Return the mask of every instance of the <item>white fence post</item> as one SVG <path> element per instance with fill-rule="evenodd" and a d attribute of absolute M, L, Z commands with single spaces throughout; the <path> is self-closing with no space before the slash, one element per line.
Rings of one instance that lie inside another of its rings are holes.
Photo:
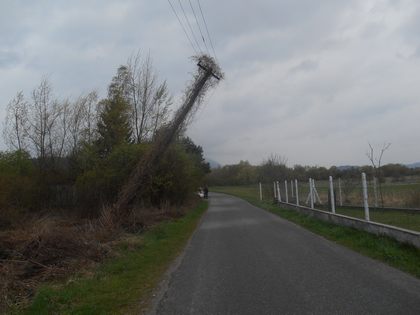
<path fill-rule="evenodd" d="M 363 171 L 362 176 L 363 196 L 364 206 L 365 216 L 365 220 L 370 221 L 369 209 L 368 202 L 367 181 L 366 183 L 366 175 Z"/>
<path fill-rule="evenodd" d="M 378 198 L 377 183 L 377 179 L 375 176 L 373 179 L 374 196 L 374 203 L 376 209 L 378 206 Z"/>
<path fill-rule="evenodd" d="M 276 182 L 273 182 L 273 188 L 274 196 L 274 200 L 277 200 L 276 189 Z"/>
<path fill-rule="evenodd" d="M 341 178 L 338 179 L 339 196 L 339 203 L 341 207 L 343 206 L 342 197 L 341 181 Z"/>
<path fill-rule="evenodd" d="M 288 184 L 287 180 L 284 181 L 285 187 L 285 202 L 288 203 Z"/>
<path fill-rule="evenodd" d="M 309 188 L 310 204 L 311 208 L 314 209 L 314 202 L 313 187 L 312 178 L 309 178 Z"/>
<path fill-rule="evenodd" d="M 315 184 L 315 180 L 313 178 L 312 180 L 312 184 L 313 188 L 312 191 L 314 195 L 314 199 L 316 203 L 316 199 L 318 200 L 319 204 L 322 204 L 321 200 L 316 188 Z"/>
<path fill-rule="evenodd" d="M 294 198 L 294 189 L 293 180 L 290 181 L 291 191 L 291 197 Z"/>
<path fill-rule="evenodd" d="M 260 181 L 259 183 L 259 189 L 260 201 L 264 200 L 263 199 L 262 192 L 262 186 Z"/>
<path fill-rule="evenodd" d="M 298 185 L 298 181 L 299 180 L 295 179 L 295 191 L 296 201 L 296 205 L 300 206 L 299 205 L 299 200 Z"/>
<path fill-rule="evenodd" d="M 332 213 L 336 214 L 335 207 L 335 202 L 334 193 L 333 180 L 332 176 L 329 176 L 329 181 L 330 195 L 331 209 Z"/>
<path fill-rule="evenodd" d="M 279 203 L 280 202 L 282 202 L 281 198 L 280 185 L 278 181 L 276 181 L 277 191 L 277 195 Z"/>

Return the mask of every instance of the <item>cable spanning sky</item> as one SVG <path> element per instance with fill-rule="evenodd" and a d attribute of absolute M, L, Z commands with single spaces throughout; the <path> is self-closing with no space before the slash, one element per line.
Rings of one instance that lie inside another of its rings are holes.
<path fill-rule="evenodd" d="M 0 1 L 0 120 L 4 120 L 4 110 L 9 100 L 21 89 L 28 96 L 44 75 L 50 78 L 57 98 L 71 98 L 96 88 L 102 96 L 118 66 L 138 51 L 151 56 L 161 79 L 166 79 L 176 99 L 196 68 L 189 58 L 199 50 L 217 57 L 227 77 L 207 98 L 188 132 L 195 142 L 203 146 L 206 156 L 223 164 L 247 160 L 257 164 L 273 153 L 286 157 L 289 164 L 325 165 L 368 164 L 366 153 L 369 142 L 379 149 L 384 142 L 393 143 L 382 159 L 384 163 L 407 163 L 420 161 L 420 88 L 420 2 L 412 0 L 355 0 L 345 1 L 277 0 L 243 1 L 176 0 L 72 1 L 57 0 L 29 1 Z"/>

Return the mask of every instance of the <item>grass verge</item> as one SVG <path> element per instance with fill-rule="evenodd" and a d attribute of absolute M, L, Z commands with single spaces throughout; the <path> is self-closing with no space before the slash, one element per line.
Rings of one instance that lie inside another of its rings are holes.
<path fill-rule="evenodd" d="M 420 213 L 412 213 L 403 211 L 393 210 L 377 210 L 371 207 L 370 212 L 370 220 L 381 223 L 395 226 L 415 231 L 420 231 Z M 337 213 L 352 217 L 364 219 L 364 209 L 347 208 L 343 208 L 337 208 L 336 211 Z"/>
<path fill-rule="evenodd" d="M 207 208 L 207 202 L 201 200 L 199 205 L 182 218 L 160 223 L 141 235 L 134 236 L 135 240 L 131 239 L 121 243 L 117 256 L 109 259 L 98 268 L 90 278 L 86 277 L 70 281 L 65 284 L 52 284 L 42 287 L 38 292 L 31 306 L 19 313 L 26 314 L 137 314 L 146 309 L 150 300 L 151 295 L 159 280 L 170 264 L 181 251 L 195 229 L 201 216 Z"/>
<path fill-rule="evenodd" d="M 300 214 L 292 210 L 284 209 L 280 208 L 279 206 L 267 201 L 261 201 L 256 197 L 254 192 L 250 193 L 252 188 L 246 187 L 214 187 L 211 191 L 231 194 L 246 200 L 254 205 L 267 210 L 286 219 L 330 240 L 347 247 L 362 254 L 380 261 L 420 278 L 420 250 L 408 244 L 404 244 L 385 236 L 379 236 L 347 227 L 345 227 L 322 221 L 308 216 Z"/>

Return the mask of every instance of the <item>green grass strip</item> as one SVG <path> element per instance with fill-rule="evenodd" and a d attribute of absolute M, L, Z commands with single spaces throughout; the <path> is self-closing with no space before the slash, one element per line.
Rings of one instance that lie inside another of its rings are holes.
<path fill-rule="evenodd" d="M 100 265 L 92 278 L 82 278 L 63 285 L 46 285 L 39 290 L 32 304 L 23 314 L 138 314 L 142 307 L 144 309 L 161 277 L 176 257 L 182 250 L 198 224 L 200 218 L 207 208 L 207 202 L 201 201 L 198 207 L 180 219 L 162 222 L 143 234 L 137 236 L 140 240 L 138 249 L 129 249 L 125 246 L 121 246 L 117 257 L 112 258 Z"/>
<path fill-rule="evenodd" d="M 301 214 L 295 211 L 281 208 L 279 206 L 267 201 L 260 201 L 249 188 L 233 187 L 218 187 L 211 190 L 214 191 L 234 195 L 243 199 L 258 207 L 262 208 L 299 225 L 317 234 L 369 257 L 376 259 L 396 268 L 420 278 L 420 250 L 408 244 L 401 243 L 389 237 L 383 236 L 379 236 L 352 228 L 340 226 L 335 224 L 319 220 L 309 216 Z"/>

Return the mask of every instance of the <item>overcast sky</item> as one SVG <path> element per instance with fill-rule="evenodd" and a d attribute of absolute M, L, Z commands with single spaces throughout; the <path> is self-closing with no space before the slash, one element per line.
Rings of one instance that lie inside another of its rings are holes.
<path fill-rule="evenodd" d="M 323 165 L 367 164 L 368 141 L 378 148 L 385 142 L 393 143 L 383 158 L 385 163 L 397 162 L 406 163 L 420 161 L 420 1 L 410 0 L 357 1 L 269 0 L 250 1 L 230 0 L 200 0 L 216 53 L 227 78 L 217 88 L 209 93 L 188 132 L 195 142 L 203 147 L 206 156 L 223 164 L 234 163 L 244 159 L 257 164 L 274 152 L 288 159 L 288 164 Z M 161 78 L 167 80 L 171 91 L 177 98 L 196 67 L 188 58 L 194 53 L 167 0 L 64 1 L 0 0 L 0 121 L 4 120 L 6 104 L 21 89 L 28 95 L 44 75 L 48 76 L 53 85 L 56 96 L 61 98 L 74 97 L 95 88 L 103 95 L 117 67 L 135 52 L 150 53 Z M 187 0 L 181 0 L 195 30 L 196 26 Z M 171 1 L 181 15 L 177 0 Z"/>

